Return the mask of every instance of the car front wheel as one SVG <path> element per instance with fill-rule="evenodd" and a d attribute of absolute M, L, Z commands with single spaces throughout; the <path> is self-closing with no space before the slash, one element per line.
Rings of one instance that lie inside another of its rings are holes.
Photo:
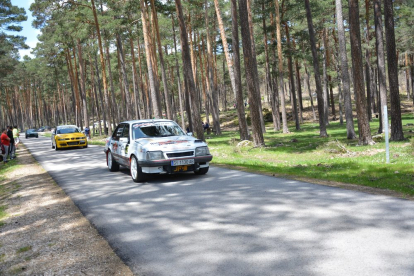
<path fill-rule="evenodd" d="M 199 175 L 203 175 L 207 173 L 209 169 L 209 167 L 204 167 L 206 168 L 201 168 L 198 170 L 193 172 L 196 174 Z"/>
<path fill-rule="evenodd" d="M 108 151 L 107 156 L 107 164 L 109 171 L 114 172 L 119 170 L 119 165 L 113 158 L 112 153 Z"/>
<path fill-rule="evenodd" d="M 145 173 L 142 172 L 142 168 L 138 165 L 137 157 L 133 156 L 131 158 L 131 164 L 130 168 L 131 178 L 132 178 L 134 182 L 142 182 L 146 180 L 147 178 L 145 174 Z"/>

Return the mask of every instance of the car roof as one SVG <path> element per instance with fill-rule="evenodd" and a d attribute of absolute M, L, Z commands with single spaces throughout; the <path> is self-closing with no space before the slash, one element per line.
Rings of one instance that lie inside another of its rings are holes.
<path fill-rule="evenodd" d="M 75 125 L 61 125 L 56 127 L 58 128 L 56 129 L 70 128 L 79 128 Z"/>
<path fill-rule="evenodd" d="M 173 120 L 165 119 L 145 119 L 141 120 L 132 120 L 120 122 L 123 123 L 133 124 L 136 123 L 146 123 L 155 122 L 153 123 L 158 122 L 174 122 Z"/>

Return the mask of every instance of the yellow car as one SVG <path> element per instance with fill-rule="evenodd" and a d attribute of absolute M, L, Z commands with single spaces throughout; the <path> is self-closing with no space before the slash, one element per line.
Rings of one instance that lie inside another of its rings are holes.
<path fill-rule="evenodd" d="M 74 125 L 62 125 L 58 126 L 52 131 L 51 140 L 52 149 L 59 150 L 59 149 L 75 147 L 80 147 L 87 148 L 88 144 L 87 139 L 84 133 L 82 133 L 78 127 Z"/>

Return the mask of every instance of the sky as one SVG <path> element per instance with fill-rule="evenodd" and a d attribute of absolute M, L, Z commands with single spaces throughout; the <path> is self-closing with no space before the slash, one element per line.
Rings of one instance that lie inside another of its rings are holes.
<path fill-rule="evenodd" d="M 28 16 L 28 20 L 26 22 L 22 22 L 20 25 L 24 28 L 23 29 L 22 31 L 18 33 L 13 33 L 23 36 L 27 38 L 26 43 L 30 48 L 34 48 L 38 41 L 36 36 L 40 34 L 40 30 L 34 29 L 31 25 L 31 24 L 33 20 L 31 13 L 29 10 L 30 5 L 35 1 L 33 0 L 11 0 L 12 5 L 20 7 L 23 7 L 26 11 L 26 15 Z M 30 53 L 31 49 L 26 49 L 28 50 L 19 50 L 21 58 L 26 55 L 27 55 L 33 58 L 33 57 Z"/>

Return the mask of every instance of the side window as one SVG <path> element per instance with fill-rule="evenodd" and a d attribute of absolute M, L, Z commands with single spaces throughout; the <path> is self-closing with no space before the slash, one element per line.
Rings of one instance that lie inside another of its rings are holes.
<path fill-rule="evenodd" d="M 123 132 L 122 137 L 128 138 L 129 140 L 129 132 L 130 128 L 129 124 L 126 124 L 124 127 L 124 128 Z"/>
<path fill-rule="evenodd" d="M 118 125 L 118 126 L 114 132 L 113 133 L 112 138 L 115 140 L 119 140 L 120 136 L 121 138 L 122 136 L 124 125 L 120 124 L 122 125 Z"/>

